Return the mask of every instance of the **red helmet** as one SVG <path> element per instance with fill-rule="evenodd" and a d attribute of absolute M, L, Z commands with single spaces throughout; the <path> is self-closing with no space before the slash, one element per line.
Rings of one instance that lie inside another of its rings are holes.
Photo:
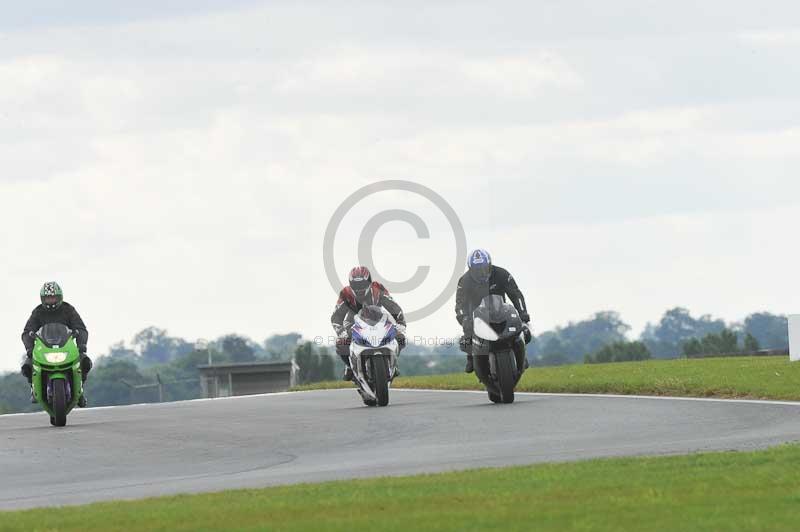
<path fill-rule="evenodd" d="M 349 272 L 349 285 L 357 296 L 362 296 L 366 294 L 372 283 L 371 275 L 369 269 L 364 266 L 356 266 Z"/>

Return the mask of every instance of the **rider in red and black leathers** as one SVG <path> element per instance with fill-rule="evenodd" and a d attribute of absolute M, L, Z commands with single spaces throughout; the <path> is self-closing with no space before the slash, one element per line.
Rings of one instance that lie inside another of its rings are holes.
<path fill-rule="evenodd" d="M 396 323 L 398 332 L 397 337 L 398 344 L 401 350 L 405 345 L 405 334 L 406 324 L 404 315 L 401 308 L 390 295 L 388 290 L 380 283 L 372 280 L 369 270 L 363 266 L 359 266 L 352 269 L 349 275 L 349 286 L 344 287 L 340 292 L 336 307 L 331 317 L 331 323 L 337 335 L 336 352 L 346 365 L 345 380 L 349 380 L 353 377 L 349 359 L 349 347 L 351 339 L 351 330 L 354 323 L 354 316 L 365 306 L 374 305 L 382 307 L 392 316 Z"/>
<path fill-rule="evenodd" d="M 485 250 L 479 249 L 472 252 L 468 262 L 469 270 L 459 279 L 456 295 L 456 317 L 464 332 L 462 347 L 467 353 L 467 363 L 465 371 L 470 374 L 473 370 L 473 361 L 471 351 L 471 341 L 473 334 L 473 312 L 481 303 L 484 298 L 489 295 L 501 295 L 505 301 L 506 295 L 518 312 L 522 323 L 528 323 L 530 318 L 524 297 L 512 275 L 505 269 L 492 264 L 490 255 Z"/>

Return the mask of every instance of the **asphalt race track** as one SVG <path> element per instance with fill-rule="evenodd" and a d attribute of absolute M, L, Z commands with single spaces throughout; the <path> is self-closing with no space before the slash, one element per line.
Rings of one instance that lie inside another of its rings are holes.
<path fill-rule="evenodd" d="M 67 428 L 51 428 L 46 413 L 0 416 L 0 510 L 98 501 L 371 476 L 400 475 L 449 470 L 626 455 L 690 453 L 709 450 L 747 450 L 800 439 L 800 403 L 591 396 L 518 394 L 515 405 L 492 405 L 483 393 L 392 390 L 389 408 L 365 408 L 353 389 L 79 410 L 70 415 Z"/>

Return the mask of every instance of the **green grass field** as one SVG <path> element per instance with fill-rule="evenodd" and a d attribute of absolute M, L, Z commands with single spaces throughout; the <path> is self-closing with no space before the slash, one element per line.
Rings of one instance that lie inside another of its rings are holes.
<path fill-rule="evenodd" d="M 732 357 L 728 358 L 684 359 L 605 364 L 588 364 L 528 369 L 517 387 L 517 391 L 573 393 L 596 393 L 706 397 L 800 400 L 800 363 L 790 363 L 788 357 Z M 454 374 L 422 377 L 400 377 L 392 384 L 396 388 L 453 389 L 483 389 L 474 375 Z M 334 382 L 304 386 L 297 389 L 318 389 L 338 387 L 351 387 L 352 383 Z"/>
<path fill-rule="evenodd" d="M 396 478 L 348 481 L 153 499 L 139 501 L 103 503 L 80 507 L 0 513 L 0 530 L 153 531 L 255 530 L 311 531 L 332 530 L 406 531 L 411 530 L 604 531 L 798 531 L 800 519 L 800 446 L 784 446 L 768 450 L 744 453 L 732 452 L 663 457 L 612 459 Z"/>

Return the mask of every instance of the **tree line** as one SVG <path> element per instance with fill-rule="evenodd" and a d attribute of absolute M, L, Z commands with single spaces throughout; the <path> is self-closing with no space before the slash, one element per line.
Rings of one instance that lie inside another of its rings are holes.
<path fill-rule="evenodd" d="M 750 314 L 742 322 L 732 323 L 706 315 L 695 317 L 686 308 L 676 307 L 665 312 L 657 323 L 648 323 L 641 335 L 633 341 L 627 337 L 631 327 L 623 321 L 618 313 L 610 311 L 598 312 L 586 320 L 570 323 L 566 326 L 542 333 L 528 349 L 529 357 L 535 365 L 555 365 L 586 362 L 611 362 L 654 358 L 665 359 L 706 354 L 735 354 L 743 352 L 754 352 L 761 349 L 788 350 L 788 321 L 786 316 L 763 312 Z"/>

